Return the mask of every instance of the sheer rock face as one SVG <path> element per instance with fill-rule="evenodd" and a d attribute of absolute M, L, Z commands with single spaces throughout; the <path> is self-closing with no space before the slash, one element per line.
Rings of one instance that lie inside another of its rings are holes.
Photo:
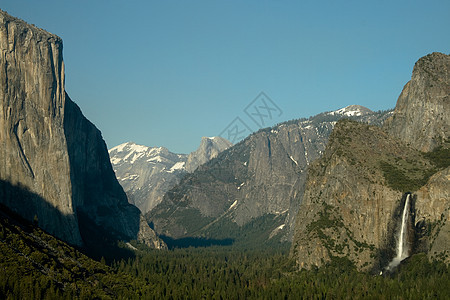
<path fill-rule="evenodd" d="M 258 230 L 258 241 L 291 241 L 294 222 L 302 199 L 307 174 L 306 169 L 310 163 L 321 156 L 336 121 L 344 117 L 350 117 L 373 123 L 383 122 L 388 113 L 376 113 L 359 106 L 350 106 L 338 111 L 323 113 L 311 118 L 286 122 L 273 127 L 260 130 L 239 143 L 220 153 L 218 157 L 199 167 L 191 174 L 186 175 L 177 185 L 164 196 L 164 200 L 147 215 L 149 221 L 153 222 L 155 230 L 159 233 L 176 238 L 199 236 L 215 239 L 233 238 L 238 239 L 246 234 L 244 230 Z M 261 225 L 251 225 L 254 221 Z"/>
<path fill-rule="evenodd" d="M 439 155 L 446 155 L 450 111 L 449 102 L 449 57 L 439 53 L 434 53 L 419 60 L 416 64 L 411 81 L 406 85 L 399 99 L 393 116 L 385 122 L 386 132 L 374 127 L 352 122 L 341 122 L 335 128 L 322 158 L 310 166 L 303 200 L 298 213 L 291 253 L 302 269 L 321 265 L 335 257 L 348 257 L 360 269 L 376 268 L 383 269 L 394 255 L 396 244 L 395 238 L 405 197 L 402 193 L 413 192 L 411 215 L 408 226 L 410 251 L 426 251 L 430 257 L 449 261 L 450 229 L 449 215 L 450 207 L 449 167 L 438 172 L 439 168 L 446 167 L 432 158 L 435 154 L 425 154 L 421 151 L 430 151 L 442 145 Z M 433 172 L 437 173 L 425 181 Z"/>
<path fill-rule="evenodd" d="M 198 149 L 188 155 L 185 168 L 187 172 L 191 173 L 199 166 L 218 156 L 219 153 L 223 151 L 232 146 L 232 143 L 225 139 L 221 137 L 211 137 L 213 138 L 206 137 L 202 137 L 200 145 Z"/>
<path fill-rule="evenodd" d="M 392 258 L 395 250 L 401 212 L 404 205 L 405 196 L 400 192 L 389 187 L 379 167 L 379 163 L 385 161 L 395 161 L 401 164 L 413 161 L 429 170 L 434 168 L 418 151 L 386 135 L 377 128 L 365 128 L 360 124 L 350 124 L 351 127 L 341 124 L 336 127 L 331 137 L 330 142 L 322 158 L 310 166 L 303 201 L 297 216 L 294 237 L 290 255 L 295 258 L 299 267 L 308 269 L 314 266 L 320 266 L 336 257 L 347 257 L 361 270 L 377 269 L 382 270 Z M 441 259 L 449 264 L 450 228 L 450 167 L 433 175 L 423 187 L 413 194 L 411 217 L 408 224 L 410 253 L 425 251 L 431 259 Z M 348 143 L 342 138 L 347 136 L 346 131 L 352 133 L 353 140 Z"/>
<path fill-rule="evenodd" d="M 56 236 L 76 245 L 83 245 L 78 225 L 78 214 L 82 212 L 96 223 L 120 238 L 135 239 L 143 229 L 139 211 L 136 207 L 129 205 L 125 194 L 115 178 L 105 144 L 98 129 L 84 117 L 76 104 L 71 101 L 64 89 L 64 64 L 62 56 L 62 41 L 58 37 L 10 16 L 0 10 L 0 98 L 1 102 L 0 109 L 0 178 L 2 185 L 0 201 L 30 220 L 37 218 L 40 226 Z M 34 197 L 19 197 L 8 189 L 8 184 L 30 192 Z M 141 239 L 150 243 L 154 237 L 141 234 Z"/>
<path fill-rule="evenodd" d="M 389 133 L 405 141 L 418 150 L 426 152 L 430 151 L 437 147 L 450 138 L 450 92 L 450 56 L 440 53 L 433 53 L 419 59 L 414 67 L 411 80 L 405 86 L 399 98 L 392 118 L 386 121 L 386 127 Z"/>
<path fill-rule="evenodd" d="M 350 258 L 360 269 L 372 267 L 375 250 L 383 247 L 388 241 L 388 230 L 394 211 L 402 197 L 402 193 L 387 187 L 384 181 L 382 172 L 378 166 L 378 162 L 390 156 L 401 158 L 402 156 L 413 157 L 406 145 L 392 140 L 378 128 L 352 122 L 341 122 L 335 127 L 326 150 L 322 158 L 311 165 L 308 172 L 308 179 L 302 205 L 299 210 L 291 252 L 301 268 L 309 268 L 313 266 L 320 266 L 330 260 L 333 256 Z"/>
<path fill-rule="evenodd" d="M 0 112 L 0 140 L 1 144 L 0 169 L 0 179 L 16 186 L 21 186 L 45 199 L 47 205 L 42 205 L 40 199 L 17 199 L 7 196 L 7 190 L 0 201 L 17 210 L 25 217 L 31 220 L 36 215 L 44 228 L 59 237 L 77 244 L 81 244 L 74 204 L 72 200 L 72 187 L 70 179 L 70 164 L 64 130 L 64 111 L 66 102 L 64 88 L 64 64 L 62 58 L 62 41 L 57 37 L 13 18 L 2 12 L 0 12 L 0 47 L 1 51 L 0 96 L 1 101 Z"/>
<path fill-rule="evenodd" d="M 447 264 L 450 263 L 450 166 L 432 176 L 426 185 L 417 191 L 416 212 L 416 220 L 417 224 L 426 223 L 433 225 L 427 241 L 428 256 L 432 259 L 438 258 L 443 259 Z"/>

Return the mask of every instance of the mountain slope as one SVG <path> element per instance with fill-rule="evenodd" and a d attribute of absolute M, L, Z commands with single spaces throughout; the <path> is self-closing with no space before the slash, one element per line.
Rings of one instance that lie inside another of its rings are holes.
<path fill-rule="evenodd" d="M 118 293 L 129 288 L 135 279 L 119 274 L 108 266 L 89 258 L 69 245 L 45 232 L 33 224 L 27 221 L 0 204 L 0 269 L 0 299 L 47 299 L 100 298 L 104 299 L 117 298 Z M 131 252 L 130 250 L 122 249 L 122 252 Z"/>
<path fill-rule="evenodd" d="M 232 146 L 232 143 L 222 137 L 218 136 L 219 137 L 203 137 L 199 147 L 196 151 L 192 152 L 188 155 L 185 168 L 187 172 L 191 173 L 199 166 L 218 156 L 219 153 L 223 151 Z"/>
<path fill-rule="evenodd" d="M 64 84 L 64 64 L 62 56 L 62 42 L 60 38 L 10 16 L 4 12 L 0 12 L 0 46 L 2 54 L 0 58 L 0 66 L 3 71 L 0 74 L 0 152 L 0 201 L 29 220 L 37 218 L 40 226 L 47 231 L 68 242 L 80 246 L 86 244 L 87 235 L 79 230 L 87 226 L 79 223 L 87 222 L 109 232 L 118 239 L 138 239 L 154 247 L 163 247 L 163 243 L 156 236 L 143 219 L 138 209 L 128 203 L 126 196 L 114 175 L 105 144 L 98 129 L 83 116 L 80 109 L 66 94 Z"/>
<path fill-rule="evenodd" d="M 215 157 L 222 151 L 231 146 L 231 143 L 220 137 L 215 137 L 211 138 L 203 137 L 200 145 L 198 149 L 188 155 L 184 154 L 176 154 L 163 147 L 148 147 L 129 142 L 115 147 L 109 150 L 110 159 L 118 180 L 127 194 L 130 203 L 134 204 L 144 213 L 148 212 L 161 202 L 165 193 L 179 182 L 179 181 L 186 173 L 196 169 L 201 164 Z"/>
<path fill-rule="evenodd" d="M 149 147 L 137 145 L 133 143 L 127 143 L 115 147 L 109 150 L 110 158 L 118 180 L 127 194 L 130 203 L 134 204 L 144 213 L 150 210 L 160 202 L 165 192 L 175 185 L 186 172 L 184 166 L 188 155 L 180 154 L 175 154 L 162 147 Z"/>
<path fill-rule="evenodd" d="M 449 226 L 450 216 L 449 181 L 450 149 L 448 141 L 442 140 L 448 132 L 436 139 L 435 133 L 446 131 L 448 123 L 443 124 L 443 118 L 427 118 L 416 120 L 405 119 L 405 116 L 429 116 L 435 114 L 435 107 L 446 108 L 438 114 L 449 115 L 448 96 L 441 93 L 449 83 L 449 77 L 441 74 L 440 70 L 450 68 L 450 60 L 442 59 L 442 54 L 432 54 L 420 59 L 415 68 L 412 81 L 407 84 L 399 98 L 399 102 L 393 116 L 386 121 L 387 132 L 375 127 L 342 120 L 335 128 L 322 158 L 310 166 L 304 198 L 298 213 L 291 253 L 301 268 L 320 266 L 331 260 L 346 257 L 360 269 L 384 270 L 395 254 L 401 239 L 407 240 L 404 246 L 409 255 L 418 252 L 427 252 L 429 257 L 442 259 L 448 263 L 450 236 Z M 423 78 L 428 76 L 441 86 L 426 86 L 417 97 L 412 97 L 409 88 L 415 85 L 414 78 Z M 441 61 L 446 61 L 447 66 L 436 68 Z M 435 149 L 425 154 L 417 149 Z M 428 62 L 425 67 L 420 67 L 424 60 Z M 407 198 L 411 198 L 409 206 L 405 204 Z M 403 211 L 407 211 L 406 218 L 402 218 Z M 400 240 L 400 232 L 405 233 Z"/>
<path fill-rule="evenodd" d="M 337 120 L 348 117 L 379 124 L 388 116 L 389 112 L 375 113 L 359 106 L 352 106 L 333 112 L 323 113 L 311 118 L 286 122 L 271 128 L 261 130 L 218 155 L 218 157 L 201 166 L 193 173 L 184 177 L 181 182 L 166 194 L 163 201 L 152 211 L 147 214 L 147 218 L 157 232 L 175 239 L 192 236 L 200 236 L 212 239 L 236 239 L 246 243 L 249 239 L 244 237 L 251 232 L 252 237 L 263 243 L 290 239 L 292 226 L 302 198 L 307 166 L 321 155 L 333 127 Z"/>
<path fill-rule="evenodd" d="M 394 249 L 392 232 L 396 230 L 394 220 L 404 204 L 403 192 L 414 191 L 426 182 L 431 173 L 435 172 L 435 166 L 418 151 L 385 134 L 380 128 L 348 121 L 338 123 L 333 132 L 323 157 L 310 166 L 304 197 L 298 213 L 291 253 L 297 260 L 300 267 L 309 268 L 314 265 L 319 266 L 335 257 L 346 257 L 353 261 L 359 268 L 366 269 L 373 267 L 379 250 Z M 395 166 L 398 174 L 406 174 L 405 185 L 399 185 L 395 182 L 390 182 L 391 178 L 386 169 L 387 165 Z"/>

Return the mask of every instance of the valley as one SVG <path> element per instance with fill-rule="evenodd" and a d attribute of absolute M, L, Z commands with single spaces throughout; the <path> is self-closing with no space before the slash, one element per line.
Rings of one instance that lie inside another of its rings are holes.
<path fill-rule="evenodd" d="M 198 149 L 188 154 L 173 153 L 163 145 L 153 147 L 127 142 L 108 149 L 100 130 L 86 118 L 65 89 L 65 70 L 61 38 L 0 10 L 0 299 L 210 299 L 387 298 L 423 298 L 444 299 L 449 297 L 450 226 L 450 55 L 434 52 L 419 58 L 393 109 L 374 111 L 360 105 L 353 105 L 303 118 L 295 119 L 257 130 L 234 145 L 221 136 L 202 137 Z"/>

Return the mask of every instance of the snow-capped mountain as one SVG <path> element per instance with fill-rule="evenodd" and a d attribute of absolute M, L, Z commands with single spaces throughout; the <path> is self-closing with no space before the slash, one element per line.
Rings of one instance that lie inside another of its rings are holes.
<path fill-rule="evenodd" d="M 358 105 L 352 105 L 327 113 L 330 115 L 342 115 L 348 117 L 361 116 L 373 113 L 374 112 L 365 107 Z"/>
<path fill-rule="evenodd" d="M 187 172 L 191 172 L 196 169 L 199 165 L 215 157 L 222 151 L 231 146 L 232 144 L 226 140 L 220 137 L 213 137 L 211 138 L 203 137 L 199 148 L 190 154 L 178 154 L 170 152 L 166 147 L 149 147 L 129 142 L 119 145 L 109 150 L 110 159 L 117 178 L 128 196 L 129 202 L 135 205 L 140 209 L 142 213 L 146 213 L 162 201 L 164 194 L 177 183 Z"/>

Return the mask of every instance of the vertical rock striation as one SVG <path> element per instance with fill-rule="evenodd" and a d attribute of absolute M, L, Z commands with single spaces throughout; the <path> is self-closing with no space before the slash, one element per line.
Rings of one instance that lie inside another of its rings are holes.
<path fill-rule="evenodd" d="M 450 138 L 450 56 L 440 53 L 435 52 L 419 59 L 416 63 L 414 67 L 411 79 L 404 87 L 402 92 L 398 99 L 396 107 L 393 116 L 385 122 L 385 126 L 389 133 L 403 140 L 408 143 L 413 147 L 421 151 L 428 152 L 441 145 Z"/>
<path fill-rule="evenodd" d="M 82 243 L 78 228 L 76 208 L 72 200 L 72 188 L 70 176 L 70 164 L 64 130 L 64 113 L 66 101 L 64 87 L 64 65 L 62 57 L 62 40 L 56 36 L 11 17 L 2 11 L 0 17 L 0 63 L 1 67 L 0 80 L 0 141 L 1 145 L 0 170 L 0 180 L 18 186 L 36 194 L 32 199 L 22 199 L 9 194 L 7 188 L 2 191 L 2 202 L 18 211 L 25 217 L 31 220 L 36 215 L 43 228 L 63 239 L 79 245 Z"/>
<path fill-rule="evenodd" d="M 426 185 L 425 185 L 417 191 L 416 216 L 417 228 L 421 225 L 430 225 L 426 244 L 429 257 L 433 259 L 437 258 L 442 259 L 448 264 L 450 261 L 450 167 L 447 168 L 433 175 Z"/>
<path fill-rule="evenodd" d="M 191 173 L 199 166 L 218 156 L 218 154 L 232 146 L 233 144 L 227 140 L 219 136 L 215 137 L 202 137 L 202 139 L 199 147 L 196 151 L 192 152 L 188 155 L 185 168 L 187 172 Z"/>
<path fill-rule="evenodd" d="M 411 150 L 400 142 L 390 138 L 379 128 L 353 122 L 347 121 L 338 123 L 331 136 L 323 157 L 311 165 L 308 172 L 308 179 L 302 205 L 298 213 L 291 253 L 297 261 L 300 267 L 307 268 L 314 266 L 320 266 L 334 257 L 347 257 L 363 270 L 373 266 L 376 250 L 384 247 L 389 241 L 388 229 L 395 210 L 398 205 L 403 193 L 387 186 L 379 162 L 398 161 L 405 162 L 414 158 L 417 153 Z M 421 164 L 427 163 L 424 159 Z"/>
<path fill-rule="evenodd" d="M 430 257 L 449 261 L 450 227 L 449 222 L 450 200 L 449 169 L 448 162 L 449 108 L 450 64 L 449 56 L 437 52 L 421 58 L 415 65 L 411 81 L 407 84 L 399 98 L 393 116 L 385 122 L 385 131 L 375 127 L 348 121 L 338 123 L 334 129 L 322 158 L 310 166 L 303 201 L 298 213 L 291 253 L 300 267 L 320 266 L 336 257 L 347 257 L 360 269 L 376 268 L 382 270 L 393 256 L 396 243 L 395 237 L 406 197 L 401 195 L 407 192 L 413 192 L 407 230 L 411 232 L 408 242 L 412 252 L 427 251 Z"/>
<path fill-rule="evenodd" d="M 186 175 L 181 182 L 166 194 L 163 201 L 147 214 L 148 220 L 153 222 L 156 232 L 175 238 L 199 236 L 215 239 L 232 239 L 258 247 L 263 243 L 277 243 L 291 240 L 293 227 L 299 206 L 302 200 L 307 173 L 306 169 L 310 163 L 321 156 L 336 121 L 343 118 L 350 118 L 378 124 L 383 122 L 390 112 L 373 112 L 361 106 L 352 105 L 336 111 L 323 113 L 308 119 L 288 121 L 273 127 L 260 130 L 239 143 L 222 152 L 214 159 L 198 168 L 191 174 Z"/>
<path fill-rule="evenodd" d="M 1 182 L 0 201 L 30 220 L 37 218 L 40 226 L 60 238 L 73 244 L 82 245 L 84 240 L 79 231 L 80 213 L 119 238 L 134 239 L 138 238 L 152 245 L 163 247 L 143 222 L 138 209 L 128 203 L 126 196 L 116 179 L 110 163 L 106 146 L 98 129 L 84 117 L 77 105 L 70 100 L 64 89 L 64 65 L 62 53 L 62 42 L 60 38 L 43 30 L 39 29 L 0 11 L 0 152 L 0 178 Z M 27 192 L 19 194 L 13 191 L 22 190 Z"/>

